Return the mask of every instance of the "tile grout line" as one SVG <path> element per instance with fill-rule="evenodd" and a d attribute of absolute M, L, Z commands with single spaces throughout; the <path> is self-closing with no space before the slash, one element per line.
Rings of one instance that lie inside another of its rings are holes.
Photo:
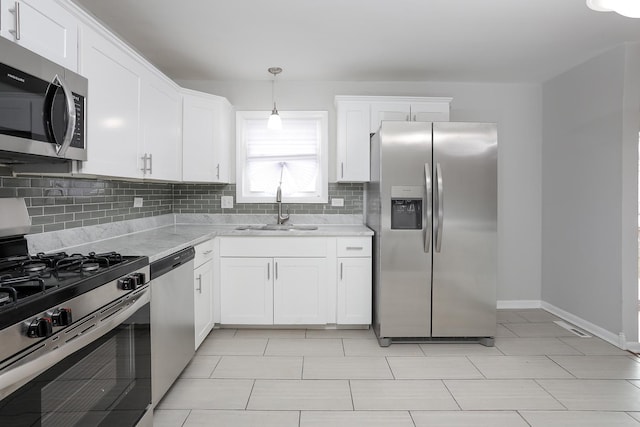
<path fill-rule="evenodd" d="M 489 379 L 479 367 L 471 360 L 470 356 L 466 355 L 465 357 L 469 362 L 484 378 L 485 379 Z M 494 357 L 508 357 L 506 356 L 491 356 Z"/>
<path fill-rule="evenodd" d="M 413 426 L 414 427 L 416 427 L 415 419 L 414 418 L 411 410 L 408 410 L 409 416 L 412 422 Z"/>
<path fill-rule="evenodd" d="M 218 360 L 213 369 L 210 373 L 208 378 L 212 378 L 213 375 L 217 367 L 218 367 L 222 360 L 224 356 L 218 356 Z"/>
<path fill-rule="evenodd" d="M 353 398 L 352 388 L 351 383 L 351 379 L 347 379 L 350 393 L 350 395 L 352 406 L 352 411 L 355 411 L 355 406 Z"/>
<path fill-rule="evenodd" d="M 392 376 L 392 379 L 395 380 L 397 379 L 389 362 L 388 356 L 384 356 L 385 360 L 390 371 Z"/>
<path fill-rule="evenodd" d="M 440 382 L 441 382 L 456 404 L 458 406 L 459 410 L 464 411 L 464 410 L 459 403 L 454 395 L 449 388 L 444 379 L 441 379 Z"/>
<path fill-rule="evenodd" d="M 566 410 L 569 410 L 569 408 L 562 403 L 559 399 L 546 389 L 543 385 L 538 382 L 538 379 L 533 379 L 534 382 L 543 390 L 556 401 Z M 570 380 L 572 379 L 568 379 L 566 380 Z"/>
<path fill-rule="evenodd" d="M 532 427 L 532 426 L 521 413 L 521 410 L 517 410 L 515 411 L 518 415 L 527 425 L 527 426 Z"/>
<path fill-rule="evenodd" d="M 188 412 L 187 417 L 185 417 L 184 421 L 179 425 L 182 427 L 184 427 L 193 410 L 194 409 L 189 409 Z"/>
<path fill-rule="evenodd" d="M 253 379 L 253 381 L 251 389 L 249 394 L 247 398 L 247 401 L 245 405 L 244 411 L 247 411 L 248 409 L 248 405 L 250 400 L 256 383 L 256 379 Z"/>
<path fill-rule="evenodd" d="M 573 377 L 568 379 L 580 379 L 569 370 L 556 361 L 551 357 L 553 355 L 545 355 L 543 356 L 552 362 L 566 372 Z M 584 356 L 580 356 L 577 355 L 573 356 L 567 356 L 570 357 L 586 357 Z"/>

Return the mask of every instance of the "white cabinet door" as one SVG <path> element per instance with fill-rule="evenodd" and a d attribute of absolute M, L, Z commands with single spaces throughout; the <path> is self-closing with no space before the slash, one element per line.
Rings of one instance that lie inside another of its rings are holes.
<path fill-rule="evenodd" d="M 336 182 L 367 182 L 370 178 L 370 138 L 369 134 L 370 120 L 370 104 L 365 102 L 353 102 L 336 100 L 337 124 L 337 159 Z"/>
<path fill-rule="evenodd" d="M 244 324 L 267 325 L 273 324 L 273 263 L 271 258 L 240 258 L 222 257 L 220 261 L 220 280 L 221 324 Z"/>
<path fill-rule="evenodd" d="M 274 287 L 274 324 L 326 324 L 327 306 L 326 258 L 275 258 L 274 263 L 275 274 Z"/>
<path fill-rule="evenodd" d="M 426 122 L 449 121 L 450 110 L 450 106 L 449 102 L 420 102 L 411 104 L 411 120 L 414 121 Z"/>
<path fill-rule="evenodd" d="M 371 258 L 338 258 L 337 323 L 345 325 L 352 324 L 358 324 L 363 325 L 371 323 L 372 303 L 372 270 Z"/>
<path fill-rule="evenodd" d="M 183 154 L 182 177 L 183 181 L 196 182 L 229 183 L 230 178 L 230 148 L 231 106 L 225 98 L 188 91 L 183 91 Z"/>
<path fill-rule="evenodd" d="M 385 102 L 377 103 L 375 102 L 371 104 L 371 124 L 370 133 L 377 133 L 383 120 L 392 121 L 409 121 L 411 112 L 409 103 L 397 102 Z"/>
<path fill-rule="evenodd" d="M 182 164 L 181 119 L 181 99 L 177 87 L 149 72 L 144 74 L 141 105 L 143 121 L 143 156 L 147 156 L 141 167 L 144 178 L 168 181 L 180 181 Z"/>
<path fill-rule="evenodd" d="M 53 1 L 49 0 L 0 0 L 1 36 L 13 41 L 34 52 L 73 71 L 78 71 L 78 22 L 75 17 Z"/>
<path fill-rule="evenodd" d="M 140 99 L 142 65 L 111 42 L 85 25 L 83 29 L 83 37 L 80 73 L 88 78 L 87 129 L 87 148 L 88 160 L 82 163 L 81 172 L 87 174 L 132 178 L 142 178 L 139 145 L 141 132 Z"/>
<path fill-rule="evenodd" d="M 213 313 L 213 261 L 209 260 L 194 270 L 194 301 L 195 323 L 195 348 L 196 350 L 207 336 L 214 326 Z"/>

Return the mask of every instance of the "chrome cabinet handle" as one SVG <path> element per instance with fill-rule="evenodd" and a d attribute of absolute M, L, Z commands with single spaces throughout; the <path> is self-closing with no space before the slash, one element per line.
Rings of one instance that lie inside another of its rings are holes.
<path fill-rule="evenodd" d="M 202 293 L 202 276 L 200 273 L 197 278 L 198 283 L 198 287 L 196 289 L 201 295 Z"/>
<path fill-rule="evenodd" d="M 76 109 L 73 94 L 66 83 L 63 78 L 58 75 L 56 75 L 52 81 L 52 85 L 59 85 L 62 89 L 65 97 L 66 105 L 66 111 L 68 119 L 64 137 L 61 143 L 56 143 L 56 152 L 59 157 L 63 157 L 70 146 L 72 142 L 76 125 Z M 53 116 L 53 111 L 50 112 Z"/>
<path fill-rule="evenodd" d="M 18 41 L 21 39 L 20 8 L 20 3 L 19 1 L 15 1 L 15 5 L 13 10 L 9 10 L 13 12 L 14 12 L 15 18 L 15 30 L 9 30 L 9 32 L 15 35 L 16 41 Z"/>
<path fill-rule="evenodd" d="M 267 266 L 267 279 L 270 280 L 270 263 L 268 263 Z"/>
<path fill-rule="evenodd" d="M 443 197 L 444 190 L 443 187 L 443 179 L 441 167 L 439 163 L 437 163 L 436 168 L 437 194 L 436 205 L 437 203 L 437 219 L 438 217 L 437 231 L 435 245 L 436 243 L 436 252 L 441 252 L 442 239 L 443 229 L 443 204 L 444 206 Z"/>
<path fill-rule="evenodd" d="M 343 264 L 341 261 L 340 266 L 340 280 L 343 280 Z"/>
<path fill-rule="evenodd" d="M 276 261 L 275 266 L 275 279 L 278 280 L 278 264 Z"/>
<path fill-rule="evenodd" d="M 431 173 L 430 168 L 428 163 L 425 163 L 424 167 L 425 171 L 425 179 L 426 201 L 426 209 L 424 209 L 425 214 L 426 218 L 425 225 L 424 242 L 424 252 L 429 254 L 431 243 L 431 237 L 432 225 L 431 221 L 432 217 L 431 194 L 432 190 L 431 179 Z"/>
<path fill-rule="evenodd" d="M 204 252 L 203 251 L 203 255 L 207 255 L 213 252 L 213 250 L 208 250 Z"/>
<path fill-rule="evenodd" d="M 220 177 L 220 167 L 219 162 L 216 167 L 216 177 L 219 181 Z"/>
<path fill-rule="evenodd" d="M 361 246 L 357 247 L 353 246 L 350 246 L 345 248 L 347 250 L 363 250 L 363 247 Z"/>
<path fill-rule="evenodd" d="M 152 153 L 150 153 L 149 156 L 149 174 L 152 175 L 153 163 Z"/>
<path fill-rule="evenodd" d="M 341 162 L 341 178 L 344 178 L 344 162 Z"/>
<path fill-rule="evenodd" d="M 144 173 L 142 174 L 146 174 L 147 168 L 147 159 L 148 161 L 147 153 L 143 153 L 145 154 L 141 157 L 142 163 L 142 167 L 140 170 Z"/>

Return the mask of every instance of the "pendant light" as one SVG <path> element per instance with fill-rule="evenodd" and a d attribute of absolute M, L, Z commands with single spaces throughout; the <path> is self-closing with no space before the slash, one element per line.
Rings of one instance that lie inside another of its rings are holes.
<path fill-rule="evenodd" d="M 640 1 L 636 0 L 586 0 L 587 5 L 591 10 L 606 12 L 614 11 L 623 16 L 634 18 L 640 18 Z"/>
<path fill-rule="evenodd" d="M 271 114 L 268 120 L 267 127 L 270 130 L 282 130 L 282 123 L 281 118 L 276 107 L 275 96 L 275 82 L 276 76 L 282 72 L 282 68 L 278 67 L 272 67 L 267 69 L 269 73 L 273 74 L 272 87 L 272 95 L 273 109 Z"/>

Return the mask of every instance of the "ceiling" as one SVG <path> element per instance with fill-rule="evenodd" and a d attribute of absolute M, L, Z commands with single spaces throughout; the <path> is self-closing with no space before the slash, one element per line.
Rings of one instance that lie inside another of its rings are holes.
<path fill-rule="evenodd" d="M 614 46 L 627 41 L 640 41 L 640 21 L 610 13 L 595 12 L 587 8 L 584 0 L 180 0 L 74 0 L 117 33 L 151 62 L 174 80 L 269 81 L 268 67 L 279 66 L 285 70 L 277 79 L 296 81 L 463 81 L 486 82 L 542 82 Z"/>

